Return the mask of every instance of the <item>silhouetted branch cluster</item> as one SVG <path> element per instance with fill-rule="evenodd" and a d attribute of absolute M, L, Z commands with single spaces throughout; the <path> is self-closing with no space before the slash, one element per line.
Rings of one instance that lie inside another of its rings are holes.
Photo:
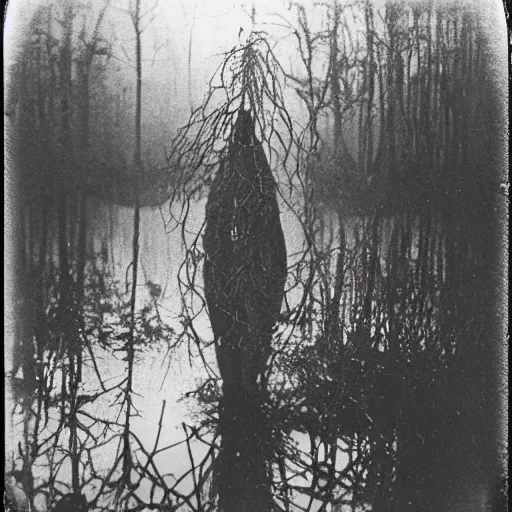
<path fill-rule="evenodd" d="M 172 143 L 168 158 L 171 167 L 179 171 L 175 189 L 178 197 L 198 194 L 212 182 L 214 169 L 227 157 L 227 148 L 238 113 L 242 107 L 252 112 L 256 119 L 257 129 L 268 152 L 272 169 L 286 164 L 292 145 L 292 122 L 284 106 L 283 93 L 280 77 L 284 75 L 264 32 L 252 32 L 246 42 L 224 54 L 221 64 L 209 83 L 208 91 L 202 105 L 194 110 L 187 124 L 179 130 L 177 136 Z"/>

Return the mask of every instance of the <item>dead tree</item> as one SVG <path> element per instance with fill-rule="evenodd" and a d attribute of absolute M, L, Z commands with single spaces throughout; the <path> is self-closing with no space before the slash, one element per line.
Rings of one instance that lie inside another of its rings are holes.
<path fill-rule="evenodd" d="M 220 165 L 208 197 L 204 238 L 204 247 L 206 258 L 204 269 L 205 294 L 215 341 L 216 355 L 223 384 L 223 395 L 220 414 L 219 432 L 222 440 L 217 469 L 217 482 L 219 498 L 219 509 L 224 512 L 265 511 L 272 510 L 270 463 L 272 453 L 270 428 L 265 412 L 267 397 L 264 373 L 271 350 L 272 331 L 280 312 L 287 272 L 286 250 L 276 195 L 276 184 L 262 146 L 255 133 L 255 122 L 251 114 L 241 107 L 232 133 L 226 158 Z"/>

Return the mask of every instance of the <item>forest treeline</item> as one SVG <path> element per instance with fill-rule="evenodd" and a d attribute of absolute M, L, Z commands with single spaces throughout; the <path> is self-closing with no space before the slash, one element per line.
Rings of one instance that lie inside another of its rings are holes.
<path fill-rule="evenodd" d="M 159 160 L 152 148 L 141 145 L 144 68 L 139 56 L 147 2 L 128 2 L 126 14 L 133 27 L 135 70 L 120 71 L 107 23 L 111 2 L 93 7 L 70 1 L 49 3 L 34 12 L 13 68 L 7 103 L 17 192 L 16 284 L 14 350 L 10 379 L 15 401 L 12 417 L 22 425 L 22 439 L 5 465 L 36 509 L 51 510 L 65 496 L 85 496 L 88 510 L 155 510 L 234 511 L 245 489 L 254 501 L 246 510 L 390 511 L 504 510 L 503 412 L 500 368 L 503 336 L 499 305 L 503 299 L 502 223 L 505 197 L 500 190 L 504 119 L 499 91 L 490 66 L 492 54 L 475 12 L 459 7 L 435 7 L 430 3 L 327 2 L 321 5 L 294 3 L 278 24 L 293 44 L 290 68 L 279 61 L 270 30 L 258 31 L 253 8 L 254 32 L 236 48 L 226 53 L 201 105 L 168 144 L 167 157 Z M 262 190 L 274 176 L 281 217 L 291 216 L 302 230 L 299 252 L 288 248 L 286 285 L 280 314 L 270 313 L 273 325 L 235 358 L 201 333 L 200 322 L 207 317 L 216 331 L 212 300 L 220 300 L 201 276 L 208 250 L 204 226 L 190 238 L 187 212 L 209 194 L 209 214 L 218 206 L 217 235 L 232 221 L 231 196 L 253 193 L 230 182 L 222 186 L 221 170 L 237 168 L 235 121 L 248 110 L 256 130 L 244 147 L 262 146 L 268 172 Z M 170 479 L 158 465 L 157 456 L 173 457 L 173 447 L 159 447 L 158 439 L 149 445 L 133 433 L 132 376 L 138 353 L 149 347 L 175 348 L 183 345 L 205 370 L 206 377 L 192 393 L 202 411 L 195 423 L 182 425 L 191 467 Z M 177 278 L 181 295 L 180 324 L 170 326 L 160 314 L 163 300 L 161 285 L 146 281 L 144 305 L 137 295 L 140 207 L 179 204 L 185 256 Z M 94 254 L 92 224 L 98 202 L 134 208 L 133 257 L 124 284 L 114 280 L 108 248 Z M 237 444 L 222 442 L 222 433 L 243 430 L 243 415 L 265 426 L 253 429 L 261 444 L 256 464 L 249 459 L 231 491 L 226 461 L 237 461 Z M 251 365 L 262 396 L 230 412 L 225 397 L 240 391 L 238 381 L 225 382 L 233 365 Z M 118 382 L 108 384 L 100 359 L 122 360 L 127 372 Z M 108 470 L 98 469 L 94 459 L 103 446 L 118 446 Z M 115 419 L 104 419 L 94 408 L 101 403 L 119 411 Z M 220 376 L 210 365 L 214 343 Z M 194 446 L 206 447 L 199 457 Z"/>

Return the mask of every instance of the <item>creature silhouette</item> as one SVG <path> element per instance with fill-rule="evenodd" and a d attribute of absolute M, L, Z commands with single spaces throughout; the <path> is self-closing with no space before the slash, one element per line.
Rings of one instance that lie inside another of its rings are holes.
<path fill-rule="evenodd" d="M 233 136 L 226 161 L 222 163 L 213 183 L 206 209 L 206 227 L 204 241 L 206 260 L 204 271 L 206 299 L 216 343 L 216 348 L 221 375 L 224 381 L 236 382 L 249 389 L 263 372 L 270 353 L 272 330 L 281 308 L 287 271 L 286 248 L 280 220 L 276 194 L 276 185 L 263 149 L 255 134 L 254 120 L 249 112 L 241 110 L 234 127 Z"/>
<path fill-rule="evenodd" d="M 269 465 L 272 455 L 270 428 L 265 413 L 267 398 L 264 373 L 271 350 L 272 330 L 280 313 L 287 271 L 286 247 L 280 221 L 275 182 L 263 149 L 255 134 L 254 120 L 249 112 L 241 110 L 235 125 L 226 158 L 220 166 L 209 194 L 206 210 L 206 225 L 204 240 L 206 259 L 204 269 L 205 295 L 214 334 L 217 359 L 223 383 L 223 393 L 219 418 L 221 445 L 216 471 L 219 494 L 219 509 L 223 512 L 265 512 L 272 509 L 271 484 Z"/>

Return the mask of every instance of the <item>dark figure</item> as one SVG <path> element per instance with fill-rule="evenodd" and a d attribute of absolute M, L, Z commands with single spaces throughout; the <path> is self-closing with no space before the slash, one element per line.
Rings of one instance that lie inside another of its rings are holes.
<path fill-rule="evenodd" d="M 223 383 L 223 398 L 219 424 L 222 440 L 218 474 L 219 508 L 222 512 L 267 511 L 271 509 L 270 480 L 268 465 L 271 456 L 270 437 L 264 412 L 266 397 L 266 387 L 263 376 L 271 350 L 272 331 L 281 309 L 287 272 L 286 248 L 280 220 L 276 194 L 276 185 L 263 149 L 255 134 L 255 124 L 249 112 L 241 110 L 235 125 L 226 160 L 221 164 L 208 197 L 204 243 L 206 258 L 204 270 L 205 294 L 215 341 L 217 359 Z"/>
<path fill-rule="evenodd" d="M 88 505 L 85 497 L 81 494 L 77 495 L 73 494 L 69 494 L 62 497 L 57 503 L 51 512 L 88 512 Z"/>

